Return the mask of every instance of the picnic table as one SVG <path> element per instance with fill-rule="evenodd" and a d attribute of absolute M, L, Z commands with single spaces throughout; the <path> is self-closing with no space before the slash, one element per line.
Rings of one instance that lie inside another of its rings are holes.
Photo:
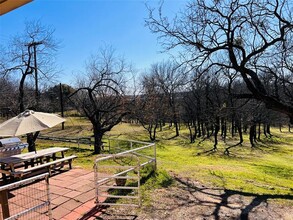
<path fill-rule="evenodd" d="M 12 179 L 16 178 L 14 177 L 33 176 L 40 173 L 35 171 L 39 171 L 42 169 L 49 173 L 51 175 L 51 168 L 61 167 L 61 169 L 64 165 L 69 164 L 69 168 L 72 168 L 71 164 L 73 159 L 77 157 L 74 155 L 64 157 L 65 152 L 70 148 L 58 147 L 49 148 L 40 150 L 36 152 L 31 152 L 20 154 L 13 155 L 5 157 L 0 158 L 0 163 L 1 167 L 0 172 L 5 180 L 6 180 L 8 174 Z M 0 203 L 2 207 L 2 210 L 4 217 L 9 217 L 8 196 L 8 190 L 0 191 Z"/>
<path fill-rule="evenodd" d="M 76 158 L 76 156 L 65 157 L 64 154 L 69 148 L 61 147 L 55 147 L 39 150 L 36 152 L 31 152 L 4 157 L 0 158 L 0 163 L 1 167 L 0 172 L 5 180 L 7 174 L 13 177 L 20 177 L 28 173 L 38 170 L 42 168 L 49 168 L 53 165 L 59 164 L 63 162 L 62 167 L 66 161 L 67 161 L 71 169 L 71 162 L 73 158 Z"/>

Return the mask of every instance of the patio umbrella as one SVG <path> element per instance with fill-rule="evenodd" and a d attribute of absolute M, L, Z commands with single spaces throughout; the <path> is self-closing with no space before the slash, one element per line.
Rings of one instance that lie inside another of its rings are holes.
<path fill-rule="evenodd" d="M 17 136 L 25 134 L 43 130 L 53 127 L 65 121 L 65 119 L 55 114 L 39 112 L 36 112 L 31 110 L 27 110 L 18 115 L 0 124 L 0 136 L 5 137 L 13 136 Z"/>

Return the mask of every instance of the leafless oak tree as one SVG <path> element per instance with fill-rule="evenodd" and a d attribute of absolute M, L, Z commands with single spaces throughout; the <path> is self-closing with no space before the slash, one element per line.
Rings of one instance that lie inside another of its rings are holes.
<path fill-rule="evenodd" d="M 102 139 L 105 133 L 111 130 L 116 125 L 122 121 L 123 117 L 129 114 L 128 104 L 131 103 L 132 96 L 126 96 L 126 81 L 125 74 L 130 72 L 129 66 L 125 63 L 124 59 L 118 58 L 115 54 L 113 49 L 109 48 L 101 49 L 97 55 L 91 57 L 87 65 L 85 77 L 80 76 L 78 80 L 78 87 L 75 92 L 70 95 L 70 99 L 74 104 L 79 112 L 85 115 L 89 119 L 92 124 L 95 141 L 94 146 L 94 153 L 98 155 L 101 151 L 102 145 Z"/>
<path fill-rule="evenodd" d="M 54 38 L 54 31 L 51 27 L 42 25 L 39 21 L 34 21 L 25 23 L 25 28 L 22 34 L 14 36 L 9 45 L 7 45 L 6 49 L 2 51 L 2 60 L 0 68 L 0 73 L 4 76 L 10 75 L 11 78 L 16 78 L 20 81 L 18 87 L 19 91 L 18 100 L 20 113 L 28 107 L 38 108 L 39 84 L 43 79 L 47 82 L 53 79 L 57 71 L 55 64 L 55 56 L 59 43 Z M 31 82 L 31 88 L 35 88 L 35 97 L 34 104 L 25 103 L 25 87 L 30 84 Z M 27 106 L 29 105 L 35 105 L 33 106 Z"/>
<path fill-rule="evenodd" d="M 204 73 L 204 71 L 210 68 L 227 68 L 233 70 L 241 76 L 250 92 L 249 94 L 240 94 L 244 97 L 252 97 L 265 103 L 266 107 L 285 114 L 290 118 L 290 122 L 293 123 L 293 100 L 292 93 L 293 89 L 292 72 L 292 33 L 293 28 L 292 13 L 292 1 L 286 0 L 216 0 L 212 1 L 198 0 L 194 0 L 186 5 L 185 10 L 177 14 L 173 21 L 162 15 L 162 5 L 159 9 L 157 14 L 155 9 L 149 8 L 149 18 L 145 21 L 151 31 L 158 34 L 163 46 L 168 50 L 179 47 L 183 48 L 182 57 L 182 64 L 188 64 L 199 73 Z M 270 83 L 265 84 L 262 77 L 268 74 L 272 75 Z M 275 89 L 270 89 L 275 82 L 277 86 Z"/>

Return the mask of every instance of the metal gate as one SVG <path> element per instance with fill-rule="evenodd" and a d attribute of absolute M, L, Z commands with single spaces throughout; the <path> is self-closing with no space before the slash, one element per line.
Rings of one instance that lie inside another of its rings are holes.
<path fill-rule="evenodd" d="M 125 149 L 124 151 L 114 154 L 108 154 L 100 155 L 96 158 L 94 167 L 95 171 L 96 204 L 99 205 L 109 205 L 132 206 L 136 207 L 141 206 L 140 181 L 141 173 L 141 168 L 149 164 L 152 164 L 153 169 L 156 170 L 156 147 L 154 143 L 141 142 L 137 141 L 128 141 L 130 149 Z M 144 145 L 139 147 L 134 148 L 134 146 Z"/>
<path fill-rule="evenodd" d="M 137 207 L 141 205 L 140 188 L 140 162 L 138 157 L 132 154 L 125 154 L 123 155 L 101 155 L 101 158 L 96 158 L 95 169 L 96 195 L 96 201 L 97 205 L 110 205 L 131 206 L 135 206 Z M 115 203 L 119 199 L 123 199 L 124 203 Z"/>

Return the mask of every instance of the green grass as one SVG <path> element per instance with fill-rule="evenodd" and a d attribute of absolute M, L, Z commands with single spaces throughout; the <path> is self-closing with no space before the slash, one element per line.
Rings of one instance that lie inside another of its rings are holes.
<path fill-rule="evenodd" d="M 197 140 L 196 143 L 190 144 L 188 138 L 188 131 L 182 125 L 179 137 L 173 138 L 174 132 L 168 127 L 164 127 L 163 131 L 158 132 L 157 151 L 157 156 L 159 172 L 146 183 L 146 191 L 149 184 L 159 187 L 163 187 L 169 178 L 164 171 L 168 173 L 172 172 L 183 177 L 188 177 L 201 182 L 212 187 L 223 187 L 227 189 L 256 194 L 260 195 L 264 194 L 269 195 L 288 195 L 293 196 L 293 133 L 285 132 L 281 133 L 277 130 L 272 129 L 273 136 L 271 139 L 262 137 L 261 142 L 258 142 L 257 147 L 252 149 L 249 144 L 247 135 L 244 136 L 244 142 L 242 146 L 238 146 L 230 149 L 230 156 L 224 154 L 224 149 L 238 142 L 237 138 L 227 138 L 227 142 L 219 141 L 218 151 L 214 152 L 206 152 L 213 148 L 213 139 L 201 140 Z M 93 146 L 81 145 L 79 147 L 75 144 L 43 141 L 38 141 L 37 147 L 66 146 L 70 147 L 70 152 L 77 155 L 78 159 L 74 161 L 74 165 L 81 166 L 88 169 L 92 169 L 94 160 L 96 156 L 92 154 L 93 150 Z M 62 131 L 60 126 L 41 133 L 54 136 L 92 136 L 91 126 L 85 119 L 79 117 L 68 120 L 65 126 L 65 131 Z M 107 136 L 125 139 L 134 139 L 144 141 L 148 141 L 148 135 L 140 126 L 127 124 L 120 124 L 113 129 Z"/>

